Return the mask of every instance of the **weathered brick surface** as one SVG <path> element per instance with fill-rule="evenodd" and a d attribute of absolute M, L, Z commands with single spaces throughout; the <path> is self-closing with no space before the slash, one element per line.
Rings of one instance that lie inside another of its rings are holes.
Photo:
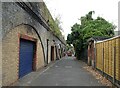
<path fill-rule="evenodd" d="M 36 38 L 38 40 L 37 45 L 37 58 L 36 69 L 43 67 L 47 59 L 47 41 L 45 40 L 49 39 L 48 59 L 49 63 L 52 61 L 50 60 L 51 54 L 51 46 L 55 46 L 53 42 L 54 39 L 57 44 L 62 44 L 63 47 L 65 48 L 65 47 L 58 38 L 53 35 L 53 33 L 52 33 L 46 29 L 36 20 L 23 9 L 14 2 L 2 2 L 2 11 L 3 9 L 2 16 L 2 38 L 3 36 L 2 42 L 3 46 L 2 44 L 2 75 L 3 85 L 9 85 L 17 80 L 18 76 L 18 72 L 19 54 L 19 44 L 18 33 L 27 35 L 31 37 Z M 31 26 L 36 29 L 41 38 L 41 43 L 36 33 L 30 26 Z M 36 8 L 36 7 L 33 9 L 37 10 L 41 11 L 38 7 L 43 10 L 40 13 L 44 14 L 45 13 L 41 6 L 38 6 L 37 9 Z M 48 15 L 45 15 L 45 20 L 47 20 Z M 55 57 L 56 59 L 56 52 L 54 52 Z M 31 25 L 29 26 L 24 26 L 26 25 Z M 38 15 L 40 14 L 38 13 L 37 13 Z M 43 49 L 42 47 L 43 44 Z M 32 8 L 31 6 L 30 8 Z M 54 51 L 56 51 L 55 49 Z M 44 61 L 45 58 L 45 62 Z"/>
<path fill-rule="evenodd" d="M 37 39 L 38 43 L 37 41 L 37 50 L 36 54 L 37 52 L 36 61 L 36 69 L 38 69 L 43 66 L 44 66 L 44 59 L 42 50 L 41 43 L 37 36 L 35 32 L 31 29 L 31 33 L 29 30 L 29 34 L 28 31 L 29 29 L 30 31 L 30 27 L 27 27 L 27 25 L 21 25 L 11 30 L 4 38 L 2 44 L 2 69 L 3 69 L 2 73 L 3 81 L 3 85 L 9 85 L 14 82 L 18 79 L 18 75 L 19 75 L 18 73 L 19 69 L 18 65 L 19 67 L 19 38 L 18 34 L 26 35 L 30 37 L 32 37 L 36 39 Z"/>
<path fill-rule="evenodd" d="M 56 59 L 56 51 L 55 46 L 53 41 L 51 42 L 49 42 L 49 46 L 47 47 L 49 47 L 48 52 L 48 63 L 52 62 L 51 61 L 51 46 L 55 47 L 54 48 L 54 62 Z"/>

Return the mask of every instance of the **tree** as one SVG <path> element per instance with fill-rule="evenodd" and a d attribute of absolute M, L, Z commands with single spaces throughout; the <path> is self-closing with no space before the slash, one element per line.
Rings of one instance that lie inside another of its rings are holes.
<path fill-rule="evenodd" d="M 84 49 L 87 48 L 87 40 L 92 37 L 95 36 L 100 36 L 113 37 L 114 35 L 114 30 L 116 26 L 111 23 L 110 23 L 103 18 L 101 17 L 97 17 L 97 19 L 93 19 L 92 17 L 93 13 L 95 13 L 94 11 L 90 11 L 89 13 L 84 16 L 83 15 L 80 19 L 81 24 L 79 24 L 75 23 L 71 28 L 71 32 L 72 30 L 71 34 L 68 34 L 67 39 L 67 43 L 69 44 L 73 44 L 73 45 L 75 49 L 77 58 L 79 58 L 81 53 L 81 51 L 82 53 Z"/>

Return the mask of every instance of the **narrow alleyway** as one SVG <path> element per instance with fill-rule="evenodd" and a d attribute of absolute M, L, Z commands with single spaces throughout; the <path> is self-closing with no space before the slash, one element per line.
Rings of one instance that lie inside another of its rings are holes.
<path fill-rule="evenodd" d="M 103 86 L 102 84 L 98 82 L 98 80 L 93 77 L 92 74 L 87 71 L 83 68 L 85 65 L 85 63 L 84 62 L 75 60 L 73 57 L 66 57 L 62 59 L 57 61 L 54 63 L 53 63 L 45 69 L 44 69 L 41 71 L 33 72 L 29 74 L 21 79 L 16 83 L 15 84 L 15 85 L 20 86 Z"/>

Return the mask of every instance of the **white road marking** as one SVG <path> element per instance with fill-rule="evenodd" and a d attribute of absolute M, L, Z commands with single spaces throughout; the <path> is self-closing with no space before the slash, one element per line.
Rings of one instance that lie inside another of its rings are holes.
<path fill-rule="evenodd" d="M 59 67 L 57 65 L 54 67 Z"/>
<path fill-rule="evenodd" d="M 32 82 L 30 81 L 26 82 L 29 84 Z"/>
<path fill-rule="evenodd" d="M 65 68 L 72 68 L 72 66 L 65 66 Z"/>
<path fill-rule="evenodd" d="M 57 82 L 55 85 L 58 86 Z"/>

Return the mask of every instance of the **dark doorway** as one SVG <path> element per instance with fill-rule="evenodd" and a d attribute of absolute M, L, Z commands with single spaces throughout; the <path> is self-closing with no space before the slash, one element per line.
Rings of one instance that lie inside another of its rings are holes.
<path fill-rule="evenodd" d="M 47 39 L 47 55 L 46 53 L 47 57 L 46 55 L 47 59 L 47 65 L 48 63 L 48 53 L 49 49 L 48 48 L 49 46 L 48 45 L 49 39 Z"/>
<path fill-rule="evenodd" d="M 54 46 L 51 46 L 51 61 L 54 61 Z"/>

